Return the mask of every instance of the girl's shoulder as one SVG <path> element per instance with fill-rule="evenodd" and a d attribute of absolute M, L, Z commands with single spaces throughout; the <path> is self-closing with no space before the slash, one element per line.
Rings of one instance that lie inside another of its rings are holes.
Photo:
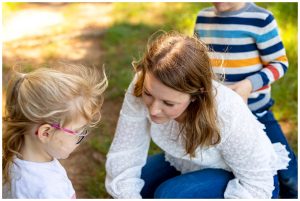
<path fill-rule="evenodd" d="M 65 170 L 59 162 L 55 159 L 49 162 L 41 163 L 26 161 L 15 158 L 11 170 L 11 182 L 12 186 L 11 193 L 13 198 L 70 198 L 74 194 L 74 190 L 70 180 L 68 178 Z"/>

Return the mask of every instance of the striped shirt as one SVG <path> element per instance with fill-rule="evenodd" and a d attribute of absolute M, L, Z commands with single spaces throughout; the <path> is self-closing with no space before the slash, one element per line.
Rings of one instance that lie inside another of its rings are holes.
<path fill-rule="evenodd" d="M 231 84 L 246 79 L 251 81 L 253 89 L 248 101 L 248 105 L 252 112 L 259 112 L 272 102 L 271 95 L 271 84 L 283 76 L 287 70 L 288 66 L 288 62 L 283 44 L 278 32 L 278 26 L 271 12 L 257 6 L 253 3 L 248 3 L 241 9 L 236 11 L 222 12 L 217 13 L 213 7 L 205 9 L 199 12 L 195 27 L 196 34 L 214 51 L 209 52 L 214 72 L 220 75 L 225 75 L 224 84 Z"/>

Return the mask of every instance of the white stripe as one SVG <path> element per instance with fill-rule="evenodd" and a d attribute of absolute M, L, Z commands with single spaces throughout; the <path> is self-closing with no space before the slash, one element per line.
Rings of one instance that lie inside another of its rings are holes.
<path fill-rule="evenodd" d="M 274 80 L 274 76 L 271 70 L 267 68 L 264 68 L 264 70 L 263 68 L 261 72 L 264 72 L 267 76 L 268 77 L 270 82 L 274 82 L 275 78 Z"/>
<path fill-rule="evenodd" d="M 265 56 L 261 56 L 261 59 L 265 62 L 275 61 L 276 59 L 277 58 L 281 56 L 285 55 L 285 50 L 283 49 L 280 50 L 272 54 L 270 54 Z"/>
<path fill-rule="evenodd" d="M 271 92 L 271 87 L 266 89 L 265 89 L 258 92 L 254 92 L 250 94 L 249 98 L 256 98 L 261 94 L 267 94 Z"/>
<path fill-rule="evenodd" d="M 272 31 L 275 27 L 278 27 L 276 22 L 274 19 L 271 23 L 266 26 L 261 28 L 261 33 L 259 34 L 264 34 L 270 32 L 268 31 Z"/>
<path fill-rule="evenodd" d="M 231 24 L 213 24 L 197 23 L 195 27 L 197 28 L 195 29 L 210 30 L 218 30 L 235 31 L 248 31 L 255 33 L 259 33 L 260 29 L 259 27 L 250 25 Z"/>
<path fill-rule="evenodd" d="M 195 27 L 197 31 L 198 30 L 200 29 L 203 30 L 216 30 L 233 31 L 243 31 L 250 32 L 255 34 L 259 34 L 261 32 L 261 28 L 253 25 L 249 25 L 231 24 L 213 24 L 197 23 Z"/>
<path fill-rule="evenodd" d="M 283 64 L 287 67 L 288 67 L 289 63 L 288 65 L 288 61 L 284 62 L 280 62 Z"/>
<path fill-rule="evenodd" d="M 258 51 L 250 51 L 252 52 L 247 52 L 243 53 L 239 52 L 240 53 L 233 53 L 217 52 L 210 52 L 208 53 L 210 58 L 213 59 L 217 59 L 234 60 L 232 59 L 237 60 L 246 59 L 255 58 L 260 56 Z"/>
<path fill-rule="evenodd" d="M 256 98 L 261 94 L 254 92 L 250 94 L 249 97 L 250 98 Z"/>
<path fill-rule="evenodd" d="M 243 12 L 237 15 L 235 15 L 235 16 L 243 18 L 247 18 L 260 19 L 265 20 L 268 16 L 270 14 L 259 12 Z"/>
<path fill-rule="evenodd" d="M 232 16 L 237 17 L 243 18 L 260 19 L 264 19 L 262 20 L 266 19 L 269 14 L 260 12 L 242 12 L 242 13 L 234 15 Z M 203 11 L 199 12 L 197 16 L 210 17 L 216 17 L 216 14 L 214 10 L 210 10 L 212 11 Z M 225 18 L 229 17 L 228 16 L 224 16 L 224 17 Z M 223 17 L 223 16 L 217 16 L 219 17 Z"/>
<path fill-rule="evenodd" d="M 214 72 L 217 73 L 234 74 L 242 74 L 251 72 L 255 72 L 260 70 L 262 69 L 262 65 L 258 64 L 260 65 L 253 65 L 245 67 L 237 68 L 222 67 L 212 66 Z"/>
<path fill-rule="evenodd" d="M 284 74 L 284 71 L 282 66 L 279 64 L 275 64 L 277 65 L 280 65 L 279 69 L 278 67 L 277 69 L 280 75 L 281 78 Z M 274 64 L 272 64 L 272 65 L 276 65 Z"/>
<path fill-rule="evenodd" d="M 242 45 L 251 44 L 255 43 L 254 39 L 252 37 L 246 38 L 225 38 L 207 37 L 201 37 L 200 35 L 200 39 L 206 43 L 207 44 L 212 44 L 229 45 Z"/>
<path fill-rule="evenodd" d="M 280 37 L 276 37 L 274 38 L 262 43 L 257 43 L 258 48 L 261 49 L 265 49 L 274 45 L 281 41 Z"/>
<path fill-rule="evenodd" d="M 200 11 L 197 15 L 197 16 L 202 17 L 215 17 L 216 16 L 215 11 L 211 10 L 212 11 L 202 11 L 204 10 Z"/>
<path fill-rule="evenodd" d="M 225 68 L 223 67 L 216 67 L 212 66 L 213 72 L 219 74 L 227 74 L 225 72 Z"/>

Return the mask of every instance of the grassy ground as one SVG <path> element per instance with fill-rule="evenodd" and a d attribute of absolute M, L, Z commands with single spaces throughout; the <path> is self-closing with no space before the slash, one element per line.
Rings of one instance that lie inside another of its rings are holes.
<path fill-rule="evenodd" d="M 105 27 L 105 34 L 95 38 L 97 41 L 96 46 L 101 49 L 98 57 L 92 57 L 93 53 L 93 49 L 87 52 L 84 56 L 86 60 L 67 57 L 63 58 L 72 61 L 93 61 L 101 58 L 97 63 L 105 63 L 106 68 L 109 79 L 109 87 L 105 96 L 105 101 L 103 109 L 103 117 L 101 125 L 99 127 L 84 145 L 86 149 L 91 150 L 87 153 L 97 153 L 91 160 L 98 160 L 94 167 L 83 174 L 89 174 L 84 183 L 85 198 L 105 198 L 109 197 L 105 190 L 104 184 L 105 172 L 104 166 L 105 156 L 111 143 L 125 91 L 129 84 L 133 76 L 133 70 L 131 64 L 132 60 L 140 57 L 147 44 L 147 40 L 152 34 L 158 30 L 175 30 L 189 34 L 193 34 L 193 27 L 198 10 L 212 5 L 209 3 L 113 3 L 111 12 L 109 14 L 112 19 L 112 23 Z M 273 109 L 276 116 L 279 120 L 292 147 L 297 153 L 297 135 L 298 131 L 297 126 L 297 109 L 298 105 L 297 100 L 298 82 L 297 71 L 298 61 L 297 56 L 298 52 L 297 47 L 297 3 L 256 3 L 259 5 L 268 9 L 273 12 L 280 28 L 281 34 L 287 53 L 289 60 L 289 69 L 284 78 L 273 84 L 272 92 L 276 103 Z M 42 51 L 40 60 L 35 63 L 50 63 L 59 59 L 62 52 L 71 53 L 73 52 L 72 48 L 64 49 L 63 44 L 74 48 L 74 44 L 63 41 L 58 43 L 51 43 L 40 49 L 28 49 L 28 52 L 38 51 Z M 4 71 L 4 78 L 8 68 L 12 64 L 11 60 L 4 59 L 3 65 Z M 150 154 L 158 152 L 160 150 L 153 144 L 151 144 Z M 19 4 L 11 6 L 11 12 L 19 9 Z M 64 8 L 68 10 L 79 10 L 74 3 L 70 9 Z M 72 19 L 72 12 L 68 12 L 68 17 Z M 27 69 L 33 69 L 29 64 Z M 65 26 L 64 31 L 68 30 Z M 81 42 L 85 42 L 83 38 Z M 77 51 L 75 47 L 73 51 Z"/>

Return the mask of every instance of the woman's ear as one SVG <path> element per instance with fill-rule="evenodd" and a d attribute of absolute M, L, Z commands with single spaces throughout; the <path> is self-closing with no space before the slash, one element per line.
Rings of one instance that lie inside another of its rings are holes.
<path fill-rule="evenodd" d="M 50 132 L 52 127 L 48 124 L 45 124 L 41 125 L 38 129 L 36 134 L 39 140 L 43 143 L 48 143 L 48 140 L 49 142 L 51 136 L 49 132 Z"/>

